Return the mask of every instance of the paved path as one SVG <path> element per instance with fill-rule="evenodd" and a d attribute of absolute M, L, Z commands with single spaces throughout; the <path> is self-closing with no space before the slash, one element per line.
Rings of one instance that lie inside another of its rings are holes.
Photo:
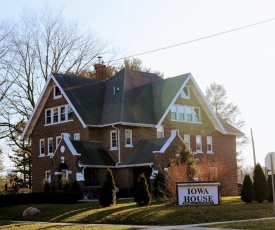
<path fill-rule="evenodd" d="M 247 221 L 255 221 L 264 220 L 275 219 L 275 216 L 270 218 L 251 219 L 247 220 L 229 221 L 222 222 L 206 223 L 188 225 L 184 225 L 164 226 L 153 226 L 127 225 L 114 225 L 118 227 L 120 226 L 123 227 L 130 227 L 142 230 L 148 229 L 153 230 L 226 230 L 221 228 L 216 228 L 206 227 L 209 225 L 224 223 L 244 222 Z M 93 224 L 73 223 L 61 223 L 45 222 L 25 221 L 11 221 L 9 222 L 18 223 L 31 223 L 36 224 L 34 223 L 45 224 L 59 225 L 68 226 L 95 226 L 114 226 L 110 224 Z M 225 229 L 228 230 L 237 230 L 235 229 Z"/>

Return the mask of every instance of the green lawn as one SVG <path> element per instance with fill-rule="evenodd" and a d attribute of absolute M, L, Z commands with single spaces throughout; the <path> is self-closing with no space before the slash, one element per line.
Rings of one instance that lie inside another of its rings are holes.
<path fill-rule="evenodd" d="M 187 206 L 167 205 L 158 200 L 153 200 L 150 206 L 140 207 L 135 204 L 132 200 L 118 200 L 116 205 L 108 208 L 102 208 L 98 202 L 80 203 L 71 205 L 56 204 L 21 205 L 17 206 L 0 208 L 0 220 L 10 220 L 37 221 L 59 223 L 76 223 L 99 224 L 118 224 L 125 225 L 129 224 L 134 225 L 176 225 L 193 224 L 238 220 L 272 217 L 274 216 L 273 203 L 258 203 L 246 204 L 241 201 L 240 197 L 227 197 L 222 199 L 221 204 L 214 206 Z M 30 206 L 38 208 L 42 213 L 33 217 L 23 217 L 22 214 L 25 209 Z"/>

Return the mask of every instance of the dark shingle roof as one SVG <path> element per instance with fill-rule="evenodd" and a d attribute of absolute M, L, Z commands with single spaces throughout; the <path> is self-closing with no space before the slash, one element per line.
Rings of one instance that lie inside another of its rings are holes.
<path fill-rule="evenodd" d="M 234 134 L 239 136 L 243 136 L 245 134 L 243 133 L 234 127 L 224 120 L 220 118 L 218 118 L 226 131 L 230 134 Z"/>
<path fill-rule="evenodd" d="M 133 150 L 120 165 L 130 165 L 145 164 L 149 164 L 153 162 L 153 151 L 158 151 L 161 149 L 168 139 L 169 138 L 156 138 L 158 139 L 143 140 L 139 141 Z"/>
<path fill-rule="evenodd" d="M 105 82 L 93 79 L 67 75 L 61 74 L 53 74 L 67 96 L 75 108 L 85 124 L 96 125 L 100 123 L 102 107 L 104 95 L 105 87 Z"/>
<path fill-rule="evenodd" d="M 112 158 L 109 154 L 109 153 L 101 142 L 83 141 L 77 141 L 71 140 L 71 142 L 76 150 L 81 155 L 80 159 L 83 164 L 84 165 L 103 166 L 114 166 L 115 164 L 114 160 Z"/>

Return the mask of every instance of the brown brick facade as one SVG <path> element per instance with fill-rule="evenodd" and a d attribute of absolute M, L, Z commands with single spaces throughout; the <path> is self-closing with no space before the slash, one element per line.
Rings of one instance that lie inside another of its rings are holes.
<path fill-rule="evenodd" d="M 101 141 L 109 152 L 113 159 L 118 163 L 118 150 L 110 151 L 110 131 L 119 129 L 120 133 L 120 161 L 122 162 L 133 149 L 140 139 L 153 139 L 157 137 L 156 127 L 150 127 L 128 126 L 119 125 L 104 127 L 86 127 L 85 129 L 74 112 L 72 121 L 51 125 L 45 125 L 45 109 L 67 104 L 69 104 L 64 97 L 57 99 L 53 99 L 53 90 L 51 92 L 33 130 L 31 135 L 32 141 L 33 175 L 33 191 L 43 191 L 42 181 L 45 177 L 45 170 L 51 170 L 51 181 L 54 188 L 58 189 L 57 185 L 59 176 L 54 174 L 59 170 L 61 163 L 61 157 L 64 157 L 64 163 L 68 166 L 68 170 L 72 172 L 69 176 L 69 181 L 72 182 L 75 180 L 76 171 L 83 171 L 78 166 L 78 157 L 72 155 L 63 141 L 59 146 L 53 158 L 48 156 L 47 147 L 47 139 L 53 137 L 53 149 L 56 150 L 56 138 L 63 133 L 68 133 L 73 138 L 74 133 L 79 133 L 81 141 Z M 197 154 L 198 157 L 205 156 L 210 160 L 215 158 L 224 163 L 230 172 L 230 178 L 228 182 L 231 194 L 237 194 L 237 175 L 236 152 L 236 143 L 235 136 L 222 134 L 216 130 L 193 93 L 191 91 L 191 99 L 183 99 L 179 97 L 174 104 L 188 105 L 200 107 L 201 117 L 201 123 L 191 123 L 175 121 L 171 121 L 169 112 L 163 121 L 165 137 L 169 137 L 172 130 L 179 130 L 179 134 L 183 138 L 184 134 L 189 134 L 191 147 L 192 151 L 196 149 L 196 135 L 202 135 L 202 147 L 203 153 Z M 151 169 L 149 166 L 139 171 L 134 168 L 112 168 L 116 184 L 124 194 L 129 194 L 135 183 L 135 174 L 143 170 L 148 174 Z M 163 166 L 160 162 L 169 162 L 169 158 L 174 156 L 181 144 L 181 139 L 177 137 L 164 154 L 154 154 L 154 164 Z M 125 129 L 132 129 L 132 141 L 133 147 L 125 147 Z M 106 168 L 100 168 L 95 170 L 97 171 L 97 183 L 102 184 L 105 180 Z M 213 154 L 207 154 L 206 136 L 211 136 L 213 141 Z M 45 156 L 40 156 L 39 151 L 39 139 L 45 139 Z M 65 153 L 60 151 L 61 145 L 65 146 Z"/>

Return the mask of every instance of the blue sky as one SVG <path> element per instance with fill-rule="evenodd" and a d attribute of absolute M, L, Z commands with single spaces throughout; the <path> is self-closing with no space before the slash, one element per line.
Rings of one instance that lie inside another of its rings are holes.
<path fill-rule="evenodd" d="M 197 0 L 149 1 L 141 0 L 137 1 L 121 0 L 114 1 L 108 0 L 104 1 L 84 0 L 61 0 L 57 1 L 13 0 L 5 1 L 1 0 L 0 19 L 5 20 L 16 19 L 23 13 L 24 9 L 42 7 L 47 3 L 54 5 L 57 9 L 63 9 L 64 16 L 69 20 L 77 20 L 87 28 L 97 33 L 120 50 L 118 57 L 123 57 L 189 41 L 221 32 L 241 27 L 262 21 L 275 18 L 275 1 L 220 0 Z M 213 82 L 224 85 L 228 95 L 228 101 L 238 105 L 241 111 L 241 117 L 246 123 L 246 127 L 243 131 L 250 137 L 250 128 L 253 129 L 257 161 L 264 165 L 264 158 L 268 152 L 275 151 L 275 119 L 273 118 L 275 93 L 275 20 L 266 23 L 222 35 L 153 53 L 138 56 L 142 61 L 144 66 L 163 72 L 166 78 L 191 72 L 203 92 Z M 253 165 L 252 147 L 250 143 L 242 154 L 246 160 L 245 164 Z"/>

